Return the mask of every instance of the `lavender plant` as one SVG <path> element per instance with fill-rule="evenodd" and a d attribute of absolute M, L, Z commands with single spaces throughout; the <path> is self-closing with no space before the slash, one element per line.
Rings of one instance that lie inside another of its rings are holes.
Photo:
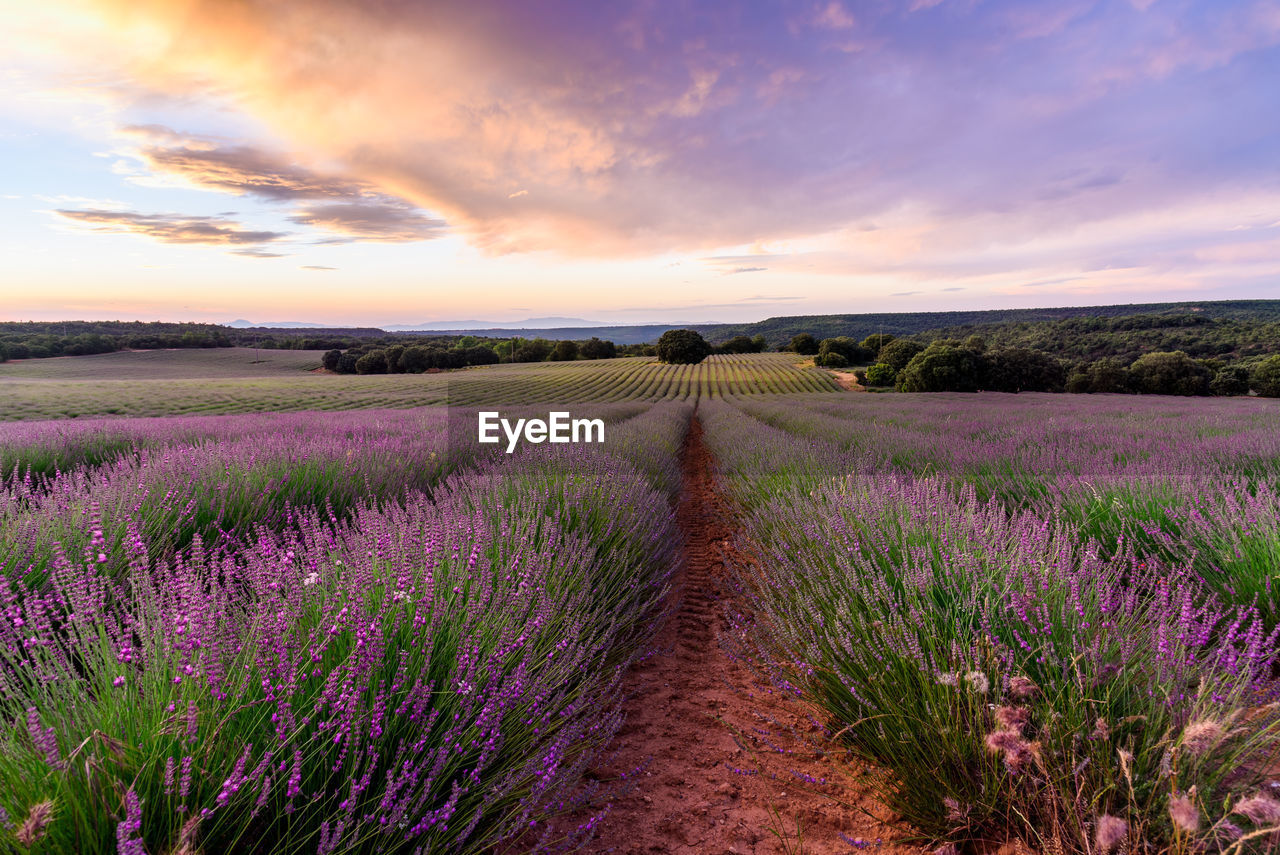
<path fill-rule="evenodd" d="M 89 852 L 477 852 L 521 833 L 551 843 L 572 832 L 553 825 L 583 769 L 617 726 L 618 678 L 648 635 L 673 562 L 673 517 L 667 496 L 650 485 L 665 478 L 660 458 L 684 429 L 678 416 L 660 412 L 629 419 L 634 454 L 650 476 L 611 452 L 544 448 L 449 475 L 428 494 L 410 492 L 403 501 L 379 501 L 370 489 L 345 519 L 323 507 L 289 511 L 288 525 L 240 525 L 226 541 L 209 546 L 199 530 L 184 547 L 135 523 L 123 547 L 107 542 L 107 527 L 76 503 L 54 504 L 33 493 L 8 505 L 9 522 L 31 518 L 83 531 L 84 550 L 54 549 L 38 575 L 25 563 L 0 567 L 0 707 L 7 725 L 0 754 L 0 807 L 10 819 L 0 842 L 16 851 Z M 99 502 L 114 482 L 108 476 L 79 493 Z M 215 468 L 224 461 L 216 444 L 205 448 Z M 135 508 L 135 521 L 166 506 Z M 652 430 L 652 453 L 639 439 Z"/>

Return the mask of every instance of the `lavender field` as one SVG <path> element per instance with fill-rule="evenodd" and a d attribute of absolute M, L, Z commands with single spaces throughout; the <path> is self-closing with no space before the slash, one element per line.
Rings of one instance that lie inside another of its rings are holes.
<path fill-rule="evenodd" d="M 595 404 L 588 412 L 607 422 L 606 444 L 527 447 L 512 455 L 473 442 L 476 411 L 438 408 L 0 424 L 0 705 L 6 724 L 0 756 L 0 849 L 13 852 L 284 853 L 591 851 L 594 826 L 608 822 L 609 788 L 588 774 L 608 751 L 624 720 L 623 678 L 638 658 L 649 655 L 683 559 L 675 512 L 682 445 L 692 418 L 701 420 L 733 527 L 742 636 L 774 685 L 808 703 L 830 762 L 869 773 L 877 796 L 921 845 L 948 854 L 1014 838 L 1041 852 L 1270 852 L 1280 833 L 1280 412 L 1272 401 L 1082 396 L 755 394 L 687 402 Z"/>
<path fill-rule="evenodd" d="M 699 409 L 754 553 L 739 570 L 755 615 L 754 638 L 779 683 L 821 708 L 839 748 L 878 766 L 877 792 L 912 827 L 947 847 L 1014 837 L 1045 852 L 1273 852 L 1280 830 L 1280 716 L 1276 661 L 1280 589 L 1280 413 L 1271 403 L 1245 399 L 1187 404 L 1170 399 L 902 395 L 886 400 L 867 397 L 713 403 Z"/>
<path fill-rule="evenodd" d="M 6 426 L 7 479 L 0 505 L 0 594 L 4 601 L 0 702 L 8 723 L 0 763 L 3 848 L 23 852 L 473 852 L 538 826 L 578 783 L 583 767 L 617 729 L 618 679 L 645 641 L 675 561 L 669 493 L 688 408 L 619 405 L 597 413 L 610 424 L 609 450 L 533 451 L 512 459 L 487 459 L 475 445 L 450 444 L 447 419 L 476 416 L 435 410 Z"/>

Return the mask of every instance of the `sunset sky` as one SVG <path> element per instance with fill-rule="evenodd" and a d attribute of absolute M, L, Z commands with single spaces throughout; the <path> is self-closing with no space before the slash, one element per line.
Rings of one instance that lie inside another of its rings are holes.
<path fill-rule="evenodd" d="M 0 319 L 257 320 L 381 325 L 565 315 L 609 322 L 753 320 L 773 315 L 1280 297 L 1280 2 L 897 0 L 773 2 L 405 2 L 401 0 L 210 0 L 0 0 Z"/>

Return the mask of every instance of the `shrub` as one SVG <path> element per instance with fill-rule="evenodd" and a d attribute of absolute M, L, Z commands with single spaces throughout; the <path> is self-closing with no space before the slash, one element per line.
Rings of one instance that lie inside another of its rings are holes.
<path fill-rule="evenodd" d="M 949 391 L 972 392 L 977 390 L 981 367 L 978 356 L 968 349 L 939 342 L 935 342 L 915 356 L 900 373 L 896 384 L 901 392 L 938 392 Z"/>
<path fill-rule="evenodd" d="M 657 344 L 657 357 L 662 362 L 672 364 L 696 364 L 702 362 L 711 352 L 711 347 L 697 331 L 685 330 L 669 330 L 663 333 Z"/>
<path fill-rule="evenodd" d="M 1239 396 L 1248 394 L 1250 386 L 1249 371 L 1242 366 L 1225 366 L 1217 371 L 1209 387 L 1210 394 L 1217 396 Z"/>
<path fill-rule="evenodd" d="M 1251 380 L 1254 390 L 1262 397 L 1280 397 L 1280 355 L 1274 355 L 1258 364 L 1253 370 Z"/>
<path fill-rule="evenodd" d="M 1210 380 L 1210 371 L 1182 351 L 1148 353 L 1136 360 L 1129 369 L 1135 387 L 1140 393 L 1189 396 L 1208 395 Z"/>
<path fill-rule="evenodd" d="M 877 363 L 866 369 L 866 382 L 872 386 L 882 387 L 894 385 L 896 378 L 898 372 L 890 365 L 885 363 Z"/>
<path fill-rule="evenodd" d="M 849 361 L 845 356 L 838 352 L 832 351 L 820 352 L 815 358 L 815 364 L 822 367 L 831 368 L 844 368 L 849 365 Z"/>
<path fill-rule="evenodd" d="M 388 371 L 387 356 L 385 351 L 380 349 L 371 351 L 359 357 L 355 364 L 355 370 L 357 374 L 365 375 L 370 374 L 386 374 Z"/>
<path fill-rule="evenodd" d="M 341 358 L 342 354 L 341 350 L 333 349 L 326 352 L 322 358 L 322 365 L 326 370 L 335 371 Z"/>
<path fill-rule="evenodd" d="M 1065 372 L 1060 362 L 1049 354 L 1024 348 L 1004 348 L 984 354 L 985 369 L 981 387 L 989 390 L 1015 393 L 1024 391 L 1061 392 L 1065 385 Z"/>

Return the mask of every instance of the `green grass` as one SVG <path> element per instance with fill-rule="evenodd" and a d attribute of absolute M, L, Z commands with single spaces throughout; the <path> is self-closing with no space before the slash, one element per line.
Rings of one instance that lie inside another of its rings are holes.
<path fill-rule="evenodd" d="M 828 373 L 810 366 L 797 365 L 792 354 L 717 355 L 696 366 L 664 365 L 651 358 L 639 357 L 609 360 L 488 366 L 435 374 L 364 376 L 316 374 L 303 370 L 318 353 L 301 351 L 259 351 L 264 363 L 251 365 L 244 360 L 249 348 L 209 351 L 159 351 L 41 360 L 0 367 L 0 421 L 112 416 L 154 416 L 418 407 L 443 404 L 476 405 L 656 401 L 840 391 Z M 115 357 L 116 372 L 97 368 Z"/>

